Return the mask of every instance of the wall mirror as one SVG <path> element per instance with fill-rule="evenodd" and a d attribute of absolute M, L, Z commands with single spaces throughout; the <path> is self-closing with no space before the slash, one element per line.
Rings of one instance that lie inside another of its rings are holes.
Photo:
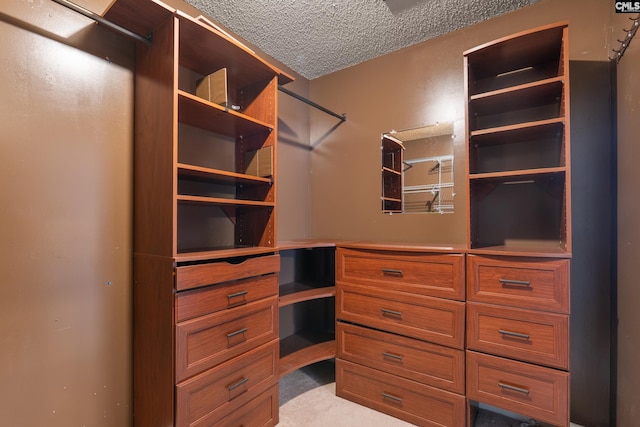
<path fill-rule="evenodd" d="M 454 213 L 454 167 L 453 144 L 453 123 L 447 122 L 411 129 L 383 133 L 381 137 L 382 165 L 382 212 L 387 214 L 402 213 Z"/>

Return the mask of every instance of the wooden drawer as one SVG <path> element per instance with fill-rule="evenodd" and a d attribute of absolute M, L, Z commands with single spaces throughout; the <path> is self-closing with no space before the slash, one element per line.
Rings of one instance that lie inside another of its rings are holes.
<path fill-rule="evenodd" d="M 204 286 L 268 274 L 278 272 L 280 267 L 279 255 L 271 255 L 242 259 L 236 262 L 232 260 L 220 261 L 202 264 L 183 266 L 176 268 L 176 289 L 179 291 Z"/>
<path fill-rule="evenodd" d="M 338 350 L 337 357 L 420 382 L 429 385 L 462 394 L 465 390 L 464 379 L 464 351 L 429 343 L 422 341 L 344 323 L 338 322 L 337 327 L 337 342 Z"/>
<path fill-rule="evenodd" d="M 385 289 L 422 295 L 461 300 L 465 299 L 465 262 L 463 254 L 442 254 L 418 252 L 405 252 L 361 250 L 338 248 L 337 252 L 336 271 L 338 281 L 375 286 Z"/>
<path fill-rule="evenodd" d="M 179 292 L 176 297 L 176 323 L 215 312 L 239 306 L 271 296 L 278 295 L 278 278 L 276 274 L 268 275 L 200 288 Z"/>
<path fill-rule="evenodd" d="M 474 303 L 469 302 L 467 306 L 467 348 L 521 360 L 568 370 L 569 362 L 569 315 L 540 312 Z"/>
<path fill-rule="evenodd" d="M 279 420 L 279 404 L 278 385 L 276 384 L 249 402 L 222 419 L 218 420 L 213 420 L 205 425 L 212 427 L 222 426 L 227 427 L 269 427 L 277 425 Z"/>
<path fill-rule="evenodd" d="M 277 364 L 278 358 L 278 341 L 274 340 L 224 364 L 211 369 L 176 386 L 176 427 L 200 427 L 214 425 L 215 421 L 229 414 L 278 382 Z"/>
<path fill-rule="evenodd" d="M 564 313 L 568 314 L 570 310 L 569 279 L 569 259 L 505 257 L 493 257 L 473 255 L 467 255 L 467 300 L 539 310 Z"/>
<path fill-rule="evenodd" d="M 417 425 L 424 426 L 432 426 L 463 427 L 465 423 L 465 400 L 464 396 L 442 390 L 402 378 L 380 371 L 339 359 L 336 359 L 336 394 L 341 397 Z"/>
<path fill-rule="evenodd" d="M 541 421 L 560 426 L 569 426 L 569 373 L 479 353 L 467 350 L 467 397 L 472 400 L 476 400 Z"/>
<path fill-rule="evenodd" d="M 255 302 L 234 309 L 219 312 L 182 322 L 176 325 L 176 383 L 181 381 L 264 343 L 278 338 L 278 309 L 277 296 Z"/>
<path fill-rule="evenodd" d="M 465 306 L 463 302 L 382 290 L 373 287 L 350 285 L 338 283 L 336 294 L 337 312 L 335 316 L 339 319 L 378 329 L 428 341 L 456 348 L 462 349 L 464 344 L 464 326 Z"/>

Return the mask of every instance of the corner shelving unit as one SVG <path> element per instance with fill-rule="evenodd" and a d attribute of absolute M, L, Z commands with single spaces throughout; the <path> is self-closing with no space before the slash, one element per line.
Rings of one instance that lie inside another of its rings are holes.
<path fill-rule="evenodd" d="M 279 296 L 280 318 L 280 378 L 303 367 L 320 361 L 334 359 L 336 353 L 335 330 L 335 243 L 328 243 L 317 241 L 293 241 L 278 243 L 278 249 L 281 261 Z"/>

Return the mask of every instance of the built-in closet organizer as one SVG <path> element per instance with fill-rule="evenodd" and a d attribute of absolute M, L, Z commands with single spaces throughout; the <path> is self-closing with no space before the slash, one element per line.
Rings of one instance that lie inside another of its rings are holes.
<path fill-rule="evenodd" d="M 280 268 L 279 304 L 280 312 L 280 352 L 279 375 L 282 377 L 296 370 L 317 362 L 334 359 L 336 354 L 335 327 L 335 244 L 314 240 L 279 242 Z"/>
<path fill-rule="evenodd" d="M 116 0 L 105 13 L 105 18 L 150 40 L 136 44 L 134 178 L 133 392 L 134 425 L 143 427 L 235 425 L 270 426 L 278 423 L 279 338 L 278 323 L 278 273 L 281 265 L 275 242 L 276 230 L 277 86 L 291 79 L 201 17 L 193 17 L 153 0 Z"/>
<path fill-rule="evenodd" d="M 336 359 L 336 391 L 339 396 L 418 425 L 444 425 L 454 427 L 465 425 L 464 345 L 465 297 L 465 254 L 450 248 L 368 243 L 338 244 L 336 262 L 336 337 L 338 349 Z"/>
<path fill-rule="evenodd" d="M 464 53 L 467 116 L 468 240 L 467 273 L 466 394 L 469 401 L 487 404 L 543 422 L 560 426 L 569 426 L 569 337 L 571 229 L 568 32 L 567 23 L 559 23 L 530 30 L 487 43 Z M 470 405 L 470 417 L 473 424 L 474 405 Z"/>

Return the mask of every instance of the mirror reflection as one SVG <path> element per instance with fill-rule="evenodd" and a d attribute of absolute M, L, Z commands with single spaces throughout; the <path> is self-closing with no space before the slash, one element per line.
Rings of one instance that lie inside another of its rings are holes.
<path fill-rule="evenodd" d="M 453 124 L 446 122 L 407 130 L 393 131 L 382 134 L 382 213 L 450 213 L 454 211 L 454 167 L 453 144 Z"/>

